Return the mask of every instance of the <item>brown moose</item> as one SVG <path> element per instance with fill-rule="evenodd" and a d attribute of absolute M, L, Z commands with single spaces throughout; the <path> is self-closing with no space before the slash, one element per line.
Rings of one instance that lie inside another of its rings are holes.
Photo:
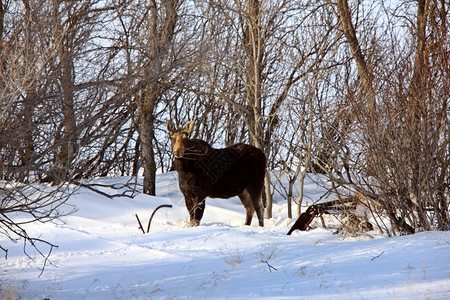
<path fill-rule="evenodd" d="M 255 211 L 257 215 L 260 226 L 264 226 L 264 208 L 261 198 L 266 165 L 266 159 L 264 153 L 258 148 L 241 143 L 222 149 L 214 149 L 205 141 L 198 139 L 190 139 L 189 136 L 195 126 L 193 121 L 188 122 L 182 130 L 177 130 L 173 122 L 169 121 L 167 127 L 171 137 L 171 147 L 175 157 L 175 168 L 178 172 L 179 182 L 179 187 L 185 198 L 186 206 L 190 216 L 190 226 L 198 226 L 204 213 L 206 197 L 217 198 L 229 198 L 235 196 L 239 197 L 246 210 L 246 218 L 245 225 L 250 225 Z"/>

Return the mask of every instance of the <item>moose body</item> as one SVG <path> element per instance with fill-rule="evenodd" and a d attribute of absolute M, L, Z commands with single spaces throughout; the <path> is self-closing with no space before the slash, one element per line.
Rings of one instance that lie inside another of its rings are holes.
<path fill-rule="evenodd" d="M 203 140 L 187 138 L 193 128 L 192 120 L 181 130 L 175 130 L 173 123 L 168 122 L 168 128 L 172 138 L 172 147 L 175 157 L 175 168 L 178 173 L 180 189 L 184 196 L 187 209 L 190 214 L 190 226 L 198 226 L 204 213 L 206 197 L 217 198 L 227 198 L 238 196 L 246 209 L 246 225 L 250 225 L 254 212 L 256 211 L 260 226 L 264 226 L 264 207 L 261 199 L 266 163 L 265 154 L 259 149 L 250 145 L 239 143 L 223 149 L 215 149 Z"/>

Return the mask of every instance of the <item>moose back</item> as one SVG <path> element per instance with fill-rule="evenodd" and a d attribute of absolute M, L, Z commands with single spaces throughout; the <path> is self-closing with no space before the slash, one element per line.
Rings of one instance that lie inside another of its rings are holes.
<path fill-rule="evenodd" d="M 206 141 L 188 138 L 194 127 L 194 121 L 189 121 L 182 130 L 177 130 L 170 120 L 167 125 L 171 137 L 171 147 L 175 157 L 175 168 L 178 172 L 179 186 L 185 198 L 186 206 L 190 216 L 190 226 L 198 226 L 204 213 L 206 197 L 219 198 L 229 198 L 235 196 L 239 197 L 246 210 L 246 216 L 245 225 L 250 225 L 255 211 L 257 215 L 260 226 L 264 226 L 264 207 L 261 199 L 266 165 L 266 159 L 264 153 L 258 148 L 241 143 L 222 149 L 214 149 Z"/>

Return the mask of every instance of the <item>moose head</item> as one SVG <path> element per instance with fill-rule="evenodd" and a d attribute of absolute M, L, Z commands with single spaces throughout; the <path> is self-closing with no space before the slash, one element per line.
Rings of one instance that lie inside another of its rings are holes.
<path fill-rule="evenodd" d="M 186 141 L 191 132 L 193 131 L 194 127 L 194 121 L 190 121 L 186 123 L 186 124 L 182 130 L 177 130 L 173 122 L 169 120 L 167 124 L 167 128 L 171 136 L 171 147 L 174 154 L 176 158 L 182 158 L 185 152 L 186 146 Z"/>

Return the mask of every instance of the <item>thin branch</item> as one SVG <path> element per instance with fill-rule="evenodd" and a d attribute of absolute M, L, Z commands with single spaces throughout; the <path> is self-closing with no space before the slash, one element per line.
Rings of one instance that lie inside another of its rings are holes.
<path fill-rule="evenodd" d="M 277 268 L 276 268 L 269 264 L 267 260 L 260 260 L 260 262 L 266 263 L 268 267 L 270 272 L 272 272 L 272 269 L 276 271 L 278 271 Z"/>
<path fill-rule="evenodd" d="M 141 222 L 137 214 L 135 214 L 135 216 L 137 220 L 139 227 L 137 228 L 140 228 L 144 235 L 145 233 L 145 232 Z"/>
<path fill-rule="evenodd" d="M 376 256 L 371 258 L 371 262 L 372 261 L 378 258 L 383 254 L 384 254 L 384 251 L 383 251 L 378 255 Z"/>

